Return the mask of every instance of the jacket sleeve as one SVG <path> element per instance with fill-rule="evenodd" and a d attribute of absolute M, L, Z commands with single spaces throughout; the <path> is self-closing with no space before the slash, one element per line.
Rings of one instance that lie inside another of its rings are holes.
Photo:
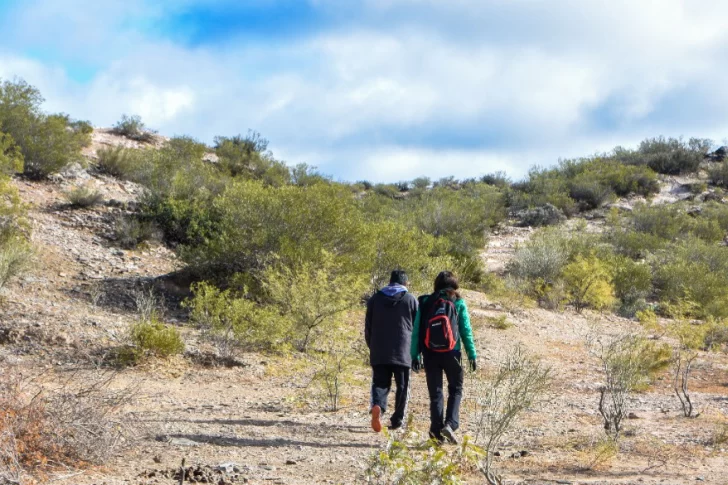
<path fill-rule="evenodd" d="M 365 318 L 365 324 L 364 335 L 366 343 L 368 348 L 371 348 L 371 338 L 372 316 L 372 300 L 371 297 L 367 303 L 367 306 Z"/>
<path fill-rule="evenodd" d="M 412 321 L 414 322 L 417 314 L 419 310 L 419 303 L 418 299 L 413 297 L 413 304 L 411 305 L 411 309 Z M 414 324 L 413 322 L 413 327 L 414 329 Z"/>
<path fill-rule="evenodd" d="M 465 348 L 469 360 L 475 360 L 477 356 L 470 319 L 466 303 L 465 303 L 464 299 L 459 299 L 457 303 L 458 317 L 458 324 L 460 337 Z"/>
<path fill-rule="evenodd" d="M 419 341 L 420 324 L 421 316 L 421 305 L 417 310 L 414 321 L 410 349 L 411 357 L 413 361 L 418 360 L 420 352 Z"/>

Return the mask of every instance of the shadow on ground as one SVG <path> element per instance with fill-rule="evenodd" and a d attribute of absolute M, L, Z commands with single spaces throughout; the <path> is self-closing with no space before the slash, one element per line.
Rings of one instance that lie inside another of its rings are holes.
<path fill-rule="evenodd" d="M 197 443 L 209 444 L 224 447 L 288 447 L 303 446 L 315 448 L 355 448 L 372 449 L 376 446 L 365 443 L 335 442 L 331 443 L 308 441 L 293 440 L 282 438 L 267 439 L 265 438 L 249 438 L 227 437 L 214 435 L 194 434 L 176 434 L 172 435 L 157 436 L 157 441 L 167 441 L 175 439 L 182 439 L 191 441 Z"/>

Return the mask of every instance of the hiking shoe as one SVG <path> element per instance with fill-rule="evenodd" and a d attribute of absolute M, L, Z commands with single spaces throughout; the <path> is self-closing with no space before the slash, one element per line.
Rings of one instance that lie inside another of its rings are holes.
<path fill-rule="evenodd" d="M 402 428 L 403 424 L 402 422 L 398 423 L 390 422 L 390 426 L 387 428 L 391 431 L 397 430 Z"/>
<path fill-rule="evenodd" d="M 374 405 L 371 410 L 371 426 L 374 431 L 378 433 L 382 431 L 381 417 L 382 411 L 380 405 Z"/>
<path fill-rule="evenodd" d="M 442 436 L 443 435 L 433 433 L 431 430 L 429 433 L 429 437 L 432 441 L 433 439 L 437 445 L 439 445 L 443 444 L 444 440 Z"/>
<path fill-rule="evenodd" d="M 448 441 L 453 444 L 458 444 L 458 441 L 450 425 L 446 425 L 441 431 L 442 436 Z"/>

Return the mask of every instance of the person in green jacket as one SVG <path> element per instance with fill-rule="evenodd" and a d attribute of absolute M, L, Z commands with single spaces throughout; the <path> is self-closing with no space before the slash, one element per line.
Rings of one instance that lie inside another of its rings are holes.
<path fill-rule="evenodd" d="M 463 345 L 468 358 L 470 371 L 475 371 L 477 367 L 476 360 L 477 355 L 467 307 L 465 302 L 458 291 L 459 287 L 457 278 L 452 272 L 442 271 L 435 280 L 434 294 L 420 297 L 420 305 L 414 321 L 411 345 L 412 369 L 417 373 L 423 366 L 420 354 L 424 356 L 424 365 L 430 401 L 430 436 L 441 442 L 445 439 L 452 443 L 458 443 L 454 432 L 459 428 L 459 410 L 462 397 L 464 374 L 461 349 Z M 452 350 L 434 349 L 434 345 L 426 339 L 427 329 L 435 304 L 440 298 L 454 303 L 453 327 L 456 319 L 457 340 Z M 448 381 L 448 396 L 446 413 L 444 407 L 443 382 L 443 372 Z"/>

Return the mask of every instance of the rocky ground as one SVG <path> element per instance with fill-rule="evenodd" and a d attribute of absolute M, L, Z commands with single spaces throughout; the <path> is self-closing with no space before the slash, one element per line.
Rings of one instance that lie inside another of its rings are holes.
<path fill-rule="evenodd" d="M 342 409 L 329 413 L 308 387 L 311 371 L 302 359 L 244 354 L 235 367 L 207 367 L 189 356 L 205 351 L 195 330 L 184 326 L 184 315 L 171 309 L 164 320 L 181 327 L 190 355 L 119 372 L 112 384 L 117 389 L 134 389 L 134 398 L 127 408 L 132 439 L 128 448 L 103 467 L 61 471 L 49 478 L 57 484 L 178 484 L 183 459 L 189 483 L 312 484 L 359 484 L 368 459 L 386 440 L 368 429 L 368 370 L 362 366 L 345 391 Z M 599 463 L 597 444 L 603 433 L 597 410 L 598 390 L 601 380 L 598 363 L 585 344 L 589 335 L 619 333 L 637 329 L 637 323 L 610 315 L 563 313 L 504 305 L 481 293 L 465 292 L 473 318 L 482 374 L 490 371 L 512 345 L 520 343 L 554 368 L 555 379 L 549 399 L 526 413 L 519 428 L 508 435 L 495 461 L 512 483 L 637 484 L 728 483 L 728 443 L 714 444 L 714 437 L 728 417 L 728 358 L 721 354 L 701 354 L 696 366 L 691 390 L 701 416 L 690 420 L 682 417 L 667 374 L 650 389 L 633 397 L 622 450 L 616 458 Z M 50 381 L 66 377 L 82 380 L 96 372 L 105 352 L 124 340 L 128 328 L 136 319 L 136 301 L 150 287 L 161 289 L 159 278 L 181 268 L 172 251 L 157 243 L 132 251 L 120 248 L 113 239 L 113 220 L 133 210 L 139 187 L 78 168 L 49 183 L 15 182 L 29 206 L 37 255 L 33 271 L 3 291 L 0 312 L 0 364 L 43 375 Z M 492 237 L 484 254 L 490 270 L 501 271 L 518 243 L 529 238 L 530 229 L 505 227 Z M 91 209 L 69 210 L 62 193 L 76 185 L 91 185 L 103 194 L 103 203 Z M 411 406 L 416 430 L 424 433 L 427 426 L 427 396 L 423 375 L 414 375 Z M 104 131 L 94 135 L 95 147 L 122 142 Z M 504 315 L 513 325 L 505 330 L 492 327 L 489 318 Z M 463 411 L 462 434 L 473 433 L 467 402 Z M 167 284 L 163 293 L 171 299 L 178 297 Z M 475 474 L 468 483 L 484 483 Z"/>

